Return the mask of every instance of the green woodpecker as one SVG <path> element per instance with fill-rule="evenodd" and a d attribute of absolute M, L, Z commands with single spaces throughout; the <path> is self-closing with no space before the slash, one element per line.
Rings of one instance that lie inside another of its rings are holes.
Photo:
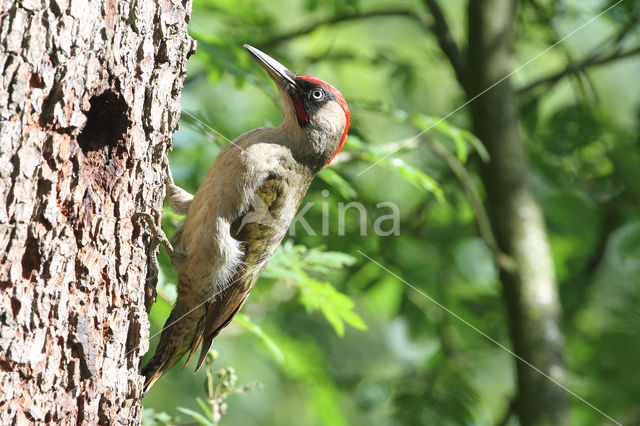
<path fill-rule="evenodd" d="M 307 190 L 315 175 L 330 163 L 343 146 L 350 123 L 349 109 L 342 94 L 331 85 L 314 77 L 294 73 L 272 58 L 252 46 L 244 45 L 245 49 L 265 68 L 281 95 L 284 105 L 284 119 L 278 128 L 264 127 L 244 133 L 220 151 L 196 193 L 192 195 L 169 182 L 168 191 L 172 208 L 187 218 L 171 240 L 175 249 L 162 237 L 178 275 L 177 301 L 165 325 L 155 354 L 142 371 L 146 378 L 145 394 L 157 379 L 188 353 L 187 365 L 200 345 L 201 349 L 196 369 L 200 368 L 215 336 L 231 322 L 246 300 L 251 290 L 286 233 Z M 154 233 L 162 234 L 157 228 Z"/>

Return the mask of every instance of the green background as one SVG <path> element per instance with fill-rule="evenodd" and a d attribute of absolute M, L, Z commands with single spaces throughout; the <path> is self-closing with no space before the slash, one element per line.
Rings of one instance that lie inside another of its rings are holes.
<path fill-rule="evenodd" d="M 516 391 L 514 357 L 360 254 L 359 250 L 505 346 L 510 347 L 500 285 L 492 257 L 478 233 L 474 213 L 459 181 L 430 144 L 439 143 L 462 163 L 479 193 L 484 193 L 477 172 L 484 150 L 471 133 L 467 107 L 438 122 L 466 100 L 433 35 L 418 23 L 430 17 L 421 1 L 195 1 L 189 33 L 198 41 L 198 51 L 190 60 L 182 98 L 183 116 L 169 159 L 176 183 L 194 193 L 222 145 L 253 127 L 278 125 L 282 116 L 278 92 L 259 65 L 241 47 L 246 42 L 262 49 L 296 72 L 317 76 L 339 88 L 350 105 L 352 125 L 343 155 L 316 178 L 304 201 L 315 203 L 305 217 L 318 235 L 310 235 L 299 226 L 294 237 L 287 237 L 242 311 L 244 315 L 221 333 L 212 346 L 219 354 L 211 370 L 232 366 L 238 379 L 229 390 L 256 381 L 261 384 L 245 393 L 230 396 L 222 424 L 325 425 L 453 424 L 497 425 L 504 419 Z M 544 211 L 558 280 L 568 373 L 564 385 L 612 417 L 640 422 L 640 274 L 640 89 L 640 58 L 633 56 L 566 77 L 546 90 L 533 90 L 520 96 L 521 131 L 531 158 L 531 179 Z M 518 1 L 514 69 L 531 59 L 612 4 L 604 1 L 541 1 Z M 582 59 L 638 18 L 639 3 L 628 0 L 513 74 L 513 84 L 518 88 Z M 194 375 L 192 366 L 178 366 L 159 381 L 144 400 L 146 424 L 205 422 L 206 414 L 196 399 L 207 400 L 204 370 Z M 161 252 L 160 296 L 151 313 L 152 333 L 159 331 L 168 315 L 177 280 L 165 253 Z M 466 1 L 441 2 L 456 40 L 466 37 Z M 377 236 L 373 226 L 376 219 L 391 212 L 377 203 L 390 201 L 398 205 L 400 235 Z M 606 418 L 571 396 L 571 423 L 583 425 L 606 424 Z M 366 207 L 366 236 L 360 233 L 358 212 L 353 208 L 345 214 L 345 236 L 338 233 L 338 207 L 354 200 Z M 433 123 L 439 123 L 420 139 L 359 176 L 364 168 Z M 621 47 L 639 45 L 637 23 L 625 34 Z M 163 225 L 169 236 L 182 219 L 166 210 Z M 385 16 L 366 16 L 369 11 L 411 12 L 411 16 L 393 12 Z M 328 218 L 329 232 L 322 236 L 323 213 Z"/>

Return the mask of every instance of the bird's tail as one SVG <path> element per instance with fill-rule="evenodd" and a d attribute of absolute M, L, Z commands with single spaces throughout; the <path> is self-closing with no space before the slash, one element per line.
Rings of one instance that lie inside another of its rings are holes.
<path fill-rule="evenodd" d="M 194 308 L 182 305 L 179 300 L 174 307 L 162 330 L 160 341 L 152 358 L 142 369 L 142 373 L 145 377 L 144 394 L 146 394 L 153 384 L 166 372 L 170 369 L 188 352 L 192 345 L 199 322 L 204 314 L 204 307 L 198 307 Z"/>

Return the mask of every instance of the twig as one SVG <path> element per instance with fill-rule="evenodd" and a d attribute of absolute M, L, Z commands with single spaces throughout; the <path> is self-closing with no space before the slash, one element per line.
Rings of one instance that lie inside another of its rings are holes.
<path fill-rule="evenodd" d="M 519 89 L 517 93 L 520 95 L 529 91 L 541 85 L 549 84 L 553 85 L 566 76 L 579 73 L 590 67 L 603 65 L 612 62 L 632 56 L 640 53 L 640 45 L 623 52 L 617 51 L 602 57 L 597 57 L 600 55 L 591 55 L 584 60 L 578 63 L 570 64 L 563 70 L 537 80 Z"/>
<path fill-rule="evenodd" d="M 389 10 L 381 10 L 347 14 L 330 17 L 316 21 L 308 25 L 277 36 L 269 40 L 261 42 L 255 42 L 254 45 L 261 49 L 269 49 L 279 44 L 301 36 L 309 34 L 321 26 L 332 25 L 347 21 L 359 20 L 380 17 L 404 17 L 409 18 L 417 22 L 422 26 L 429 29 L 433 24 L 427 19 L 422 17 L 413 11 L 402 9 L 391 9 Z"/>
<path fill-rule="evenodd" d="M 441 9 L 436 0 L 424 0 L 425 5 L 430 11 L 434 21 L 432 29 L 440 47 L 449 60 L 459 80 L 463 86 L 466 84 L 465 69 L 465 59 L 452 36 L 447 22 Z"/>
<path fill-rule="evenodd" d="M 538 0 L 531 0 L 531 4 L 535 11 L 538 18 L 538 23 L 549 30 L 548 43 L 557 47 L 558 50 L 562 51 L 565 57 L 566 63 L 574 63 L 574 59 L 572 56 L 571 51 L 566 44 L 558 42 L 562 37 L 554 26 L 554 18 L 557 14 L 555 4 L 551 4 L 549 8 L 541 5 Z M 584 87 L 581 80 L 576 78 L 577 88 L 573 86 L 574 92 L 578 90 L 582 92 L 583 95 L 585 95 Z M 585 74 L 586 79 L 591 83 L 589 76 Z M 591 52 L 596 53 L 601 47 Z"/>
<path fill-rule="evenodd" d="M 487 213 L 478 195 L 471 177 L 463 165 L 443 146 L 439 142 L 429 139 L 425 139 L 434 153 L 443 159 L 459 180 L 470 202 L 471 206 L 474 211 L 479 231 L 481 237 L 493 255 L 496 263 L 501 269 L 510 272 L 514 271 L 517 266 L 514 260 L 500 249 L 495 239 Z"/>

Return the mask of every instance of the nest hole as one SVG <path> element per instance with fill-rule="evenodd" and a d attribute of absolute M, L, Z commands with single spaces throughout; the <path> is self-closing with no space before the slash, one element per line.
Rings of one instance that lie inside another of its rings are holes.
<path fill-rule="evenodd" d="M 92 194 L 100 198 L 104 198 L 110 195 L 127 167 L 129 129 L 132 125 L 130 118 L 130 108 L 122 97 L 112 90 L 108 90 L 98 95 L 94 96 L 90 99 L 90 108 L 86 113 L 87 121 L 77 140 L 78 145 L 84 155 L 82 160 L 80 173 L 91 182 Z"/>
<path fill-rule="evenodd" d="M 90 108 L 86 115 L 87 121 L 82 131 L 78 137 L 78 143 L 81 149 L 86 156 L 93 152 L 107 150 L 113 155 L 124 151 L 124 143 L 128 130 L 132 123 L 129 118 L 129 108 L 124 99 L 112 90 L 108 90 L 99 95 L 93 96 L 90 100 Z"/>

